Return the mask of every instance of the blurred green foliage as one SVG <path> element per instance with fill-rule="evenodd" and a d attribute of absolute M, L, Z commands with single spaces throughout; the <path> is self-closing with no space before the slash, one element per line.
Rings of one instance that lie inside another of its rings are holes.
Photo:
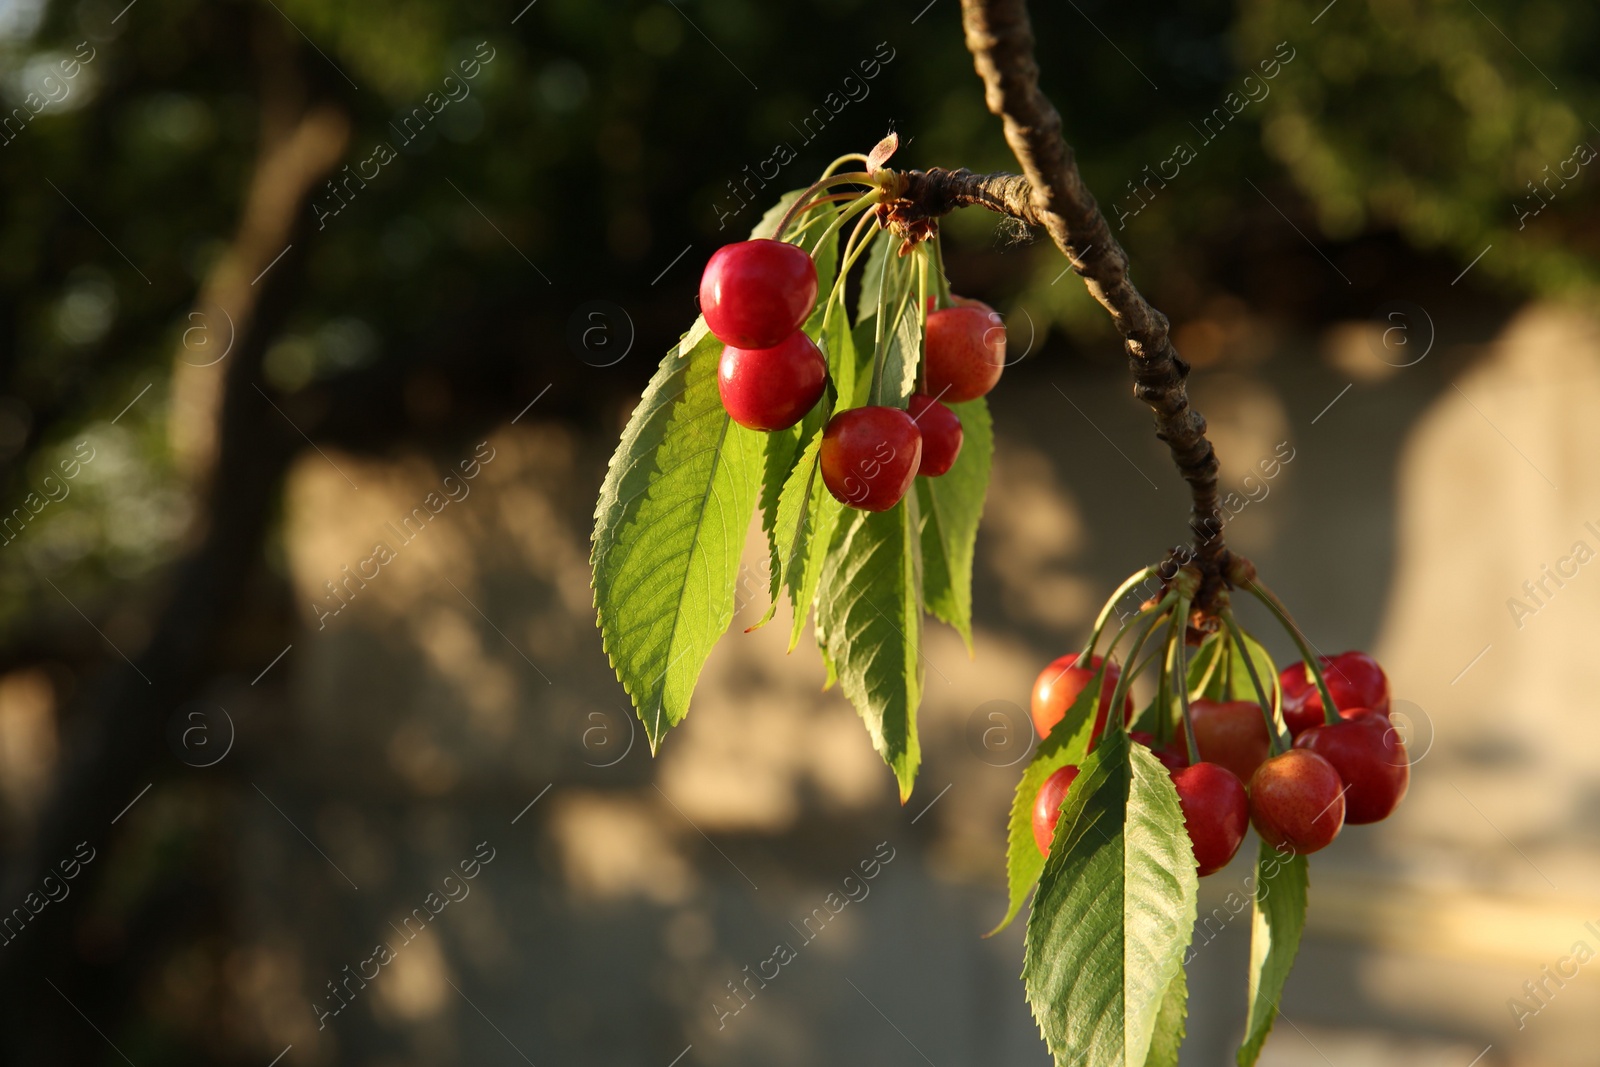
<path fill-rule="evenodd" d="M 628 309 L 644 352 L 661 352 L 691 319 L 698 266 L 715 246 L 760 216 L 757 204 L 719 231 L 730 188 L 786 144 L 796 155 L 767 192 L 797 186 L 841 152 L 866 149 L 892 125 L 904 137 L 899 166 L 1012 167 L 962 44 L 956 0 L 823 0 L 792 6 L 741 0 L 427 0 L 125 1 L 0 0 L 0 93 L 17 108 L 83 46 L 90 53 L 63 96 L 0 137 L 0 440 L 9 510 L 82 438 L 101 450 L 71 507 L 47 507 L 9 549 L 30 565 L 0 570 L 0 626 L 13 635 L 44 598 L 67 610 L 34 575 L 47 574 L 74 600 L 148 571 L 175 550 L 187 504 L 167 458 L 164 396 L 200 279 L 231 239 L 255 162 L 262 93 L 252 29 L 277 32 L 296 49 L 313 88 L 352 116 L 351 167 L 392 143 L 398 156 L 314 235 L 296 305 L 264 368 L 270 386 L 290 393 L 370 367 L 406 368 L 431 358 L 548 366 L 573 361 L 564 334 L 573 307 L 601 297 Z M 1505 0 L 1340 0 L 1327 7 L 1248 0 L 1169 7 L 1084 1 L 1034 5 L 1040 62 L 1090 183 L 1113 217 L 1139 203 L 1120 231 L 1142 283 L 1158 297 L 1229 289 L 1202 252 L 1236 245 L 1246 221 L 1267 211 L 1252 182 L 1322 241 L 1393 231 L 1418 248 L 1447 249 L 1462 265 L 1493 242 L 1479 276 L 1523 294 L 1592 292 L 1596 281 L 1595 168 L 1581 169 L 1521 228 L 1516 205 L 1585 138 L 1600 146 L 1599 13 L 1594 6 Z M 1071 331 L 1105 331 L 1106 324 L 1045 242 L 1023 245 L 995 218 L 974 210 L 950 221 L 948 246 L 957 288 L 1043 312 Z M 402 145 L 392 126 L 483 47 L 495 56 L 420 139 Z M 611 372 L 615 394 L 638 390 L 654 355 Z M 1259 91 L 1246 83 L 1283 43 L 1295 54 Z M 1140 186 L 1184 142 L 1195 150 L 1170 181 Z M 1234 115 L 1209 138 L 1200 126 L 1221 106 Z M 146 384 L 153 387 L 114 427 L 109 423 Z"/>

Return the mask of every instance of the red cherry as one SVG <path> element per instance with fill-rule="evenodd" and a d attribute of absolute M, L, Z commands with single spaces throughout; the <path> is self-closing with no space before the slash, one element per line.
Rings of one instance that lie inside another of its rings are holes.
<path fill-rule="evenodd" d="M 1386 714 L 1389 707 L 1389 687 L 1385 674 L 1373 658 L 1359 651 L 1350 651 L 1331 657 L 1319 657 L 1319 663 L 1337 710 L 1359 708 L 1372 709 Z M 1321 694 L 1303 662 L 1297 662 L 1282 669 L 1279 678 L 1283 693 L 1283 710 L 1285 721 L 1293 737 L 1325 721 Z"/>
<path fill-rule="evenodd" d="M 925 380 L 930 393 L 952 403 L 972 400 L 987 394 L 999 380 L 1005 364 L 1006 334 L 1001 316 L 986 308 L 967 305 L 941 309 L 929 315 L 927 321 Z"/>
<path fill-rule="evenodd" d="M 1157 759 L 1172 773 L 1188 767 L 1188 758 L 1185 748 L 1180 739 L 1176 739 L 1164 746 L 1158 747 L 1154 736 L 1144 731 L 1131 731 L 1130 739 L 1150 749 Z"/>
<path fill-rule="evenodd" d="M 1223 702 L 1201 699 L 1190 702 L 1190 714 L 1201 759 L 1227 768 L 1243 782 L 1249 779 L 1270 754 L 1270 736 L 1259 704 L 1247 701 L 1231 701 Z M 1180 723 L 1179 732 L 1180 741 L 1185 735 Z"/>
<path fill-rule="evenodd" d="M 1230 770 L 1215 763 L 1201 762 L 1175 772 L 1172 777 L 1196 859 L 1199 876 L 1204 877 L 1226 866 L 1236 853 L 1249 826 L 1250 804 L 1244 785 Z"/>
<path fill-rule="evenodd" d="M 979 299 L 960 296 L 952 293 L 949 298 L 951 306 L 976 307 L 992 312 L 994 309 L 987 303 Z M 930 313 L 936 310 L 937 300 L 936 296 L 931 294 L 927 297 L 926 304 L 927 309 Z"/>
<path fill-rule="evenodd" d="M 1345 721 L 1311 727 L 1295 740 L 1294 748 L 1313 751 L 1332 764 L 1346 787 L 1346 822 L 1350 824 L 1369 824 L 1381 821 L 1393 812 L 1407 792 L 1409 781 L 1409 759 L 1404 745 L 1388 718 L 1366 709 L 1352 709 Z"/>
<path fill-rule="evenodd" d="M 962 446 L 963 432 L 959 418 L 952 410 L 928 395 L 919 393 L 909 397 L 908 412 L 921 430 L 923 445 L 918 475 L 935 477 L 946 473 L 954 463 Z"/>
<path fill-rule="evenodd" d="M 1079 768 L 1075 766 L 1063 766 L 1051 774 L 1040 787 L 1032 812 L 1032 825 L 1037 846 L 1043 855 L 1048 856 L 1054 833 L 1060 814 L 1060 807 L 1072 783 L 1078 774 Z"/>
<path fill-rule="evenodd" d="M 1037 677 L 1032 693 L 1031 714 L 1039 738 L 1043 740 L 1063 717 L 1079 695 L 1090 684 L 1103 659 L 1098 656 L 1092 657 L 1088 668 L 1077 667 L 1078 654 L 1067 654 L 1053 661 Z M 1106 667 L 1101 687 L 1101 698 L 1091 737 L 1091 749 L 1105 727 L 1111 700 L 1121 672 L 1115 663 Z M 1132 719 L 1133 703 L 1130 695 L 1125 698 L 1125 719 Z"/>
<path fill-rule="evenodd" d="M 1324 848 L 1337 836 L 1343 825 L 1345 813 L 1344 787 L 1337 770 L 1326 759 L 1311 751 L 1297 748 L 1269 759 L 1257 769 L 1249 785 L 1251 821 L 1264 841 L 1275 848 L 1287 847 L 1297 854 L 1310 854 Z"/>
<path fill-rule="evenodd" d="M 827 362 L 819 348 L 804 332 L 796 331 L 773 347 L 756 350 L 725 346 L 719 365 L 718 387 L 724 408 L 735 422 L 749 429 L 768 431 L 787 429 L 805 416 L 822 396 L 827 378 Z"/>
<path fill-rule="evenodd" d="M 726 344 L 745 349 L 769 349 L 800 328 L 815 305 L 818 285 L 816 269 L 811 257 L 795 245 L 767 239 L 756 239 L 722 246 L 709 258 L 700 283 L 700 309 L 711 332 Z"/>
<path fill-rule="evenodd" d="M 820 465 L 825 485 L 835 498 L 846 505 L 868 511 L 886 511 L 901 500 L 912 483 L 921 460 L 922 438 L 918 426 L 905 411 L 892 407 L 870 406 L 836 413 L 825 428 L 820 451 Z"/>

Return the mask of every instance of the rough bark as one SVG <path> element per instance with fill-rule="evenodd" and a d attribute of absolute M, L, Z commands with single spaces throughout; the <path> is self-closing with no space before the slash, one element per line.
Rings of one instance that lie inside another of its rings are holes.
<path fill-rule="evenodd" d="M 1078 170 L 1072 149 L 1063 138 L 1061 116 L 1040 88 L 1032 31 L 1024 0 L 962 0 L 965 40 L 984 85 L 987 107 L 1003 121 L 1004 134 L 1023 174 L 977 175 L 967 171 L 935 171 L 902 173 L 901 212 L 932 218 L 961 206 L 977 205 L 1043 228 L 1085 281 L 1090 294 L 1107 309 L 1124 340 L 1135 382 L 1135 395 L 1154 410 L 1157 436 L 1167 444 L 1178 470 L 1191 490 L 1194 555 L 1204 579 L 1199 602 L 1203 607 L 1222 583 L 1229 557 L 1222 534 L 1223 521 L 1218 490 L 1218 465 L 1202 416 L 1189 405 L 1185 381 L 1190 368 L 1171 345 L 1168 319 L 1150 304 L 1130 280 L 1127 255 L 1114 236 Z"/>

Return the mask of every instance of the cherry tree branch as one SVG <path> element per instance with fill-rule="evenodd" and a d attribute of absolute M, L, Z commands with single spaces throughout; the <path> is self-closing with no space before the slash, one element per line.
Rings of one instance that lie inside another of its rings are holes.
<path fill-rule="evenodd" d="M 1045 229 L 1094 297 L 1109 311 L 1126 347 L 1135 381 L 1135 395 L 1154 410 L 1157 436 L 1165 442 L 1193 497 L 1190 524 L 1194 537 L 1194 554 L 1204 579 L 1196 605 L 1205 607 L 1221 584 L 1230 558 L 1223 539 L 1216 455 L 1206 435 L 1206 420 L 1189 405 L 1185 381 L 1190 369 L 1171 344 L 1168 319 L 1145 299 L 1129 278 L 1129 261 L 1080 175 L 1071 147 L 1064 141 L 1060 115 L 1040 88 L 1033 36 L 1024 0 L 961 0 L 966 43 L 984 87 L 988 109 L 1002 119 L 1005 136 L 1022 169 L 1022 175 L 979 175 L 966 171 L 933 170 L 898 174 L 896 212 L 907 219 L 936 216 L 962 206 L 980 206 Z"/>

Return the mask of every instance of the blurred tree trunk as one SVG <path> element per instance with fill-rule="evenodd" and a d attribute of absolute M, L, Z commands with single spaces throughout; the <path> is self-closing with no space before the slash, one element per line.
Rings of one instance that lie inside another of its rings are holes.
<path fill-rule="evenodd" d="M 111 1054 L 78 1010 L 114 1038 L 129 1007 L 135 962 L 119 938 L 87 938 L 82 921 L 117 853 L 117 837 L 137 820 L 109 822 L 149 782 L 178 766 L 164 743 L 167 720 L 202 684 L 251 574 L 259 565 L 262 541 L 288 464 L 303 440 L 259 390 L 262 356 L 292 309 L 309 234 L 311 193 L 336 166 L 349 141 L 349 118 L 335 99 L 323 99 L 304 72 L 307 51 L 280 16 L 252 7 L 238 9 L 254 44 L 260 75 L 260 146 L 235 238 L 199 290 L 196 312 L 214 318 L 223 308 L 233 323 L 227 357 L 216 361 L 187 347 L 175 355 L 169 435 L 198 502 L 185 556 L 173 567 L 167 599 L 157 609 L 149 644 L 136 656 L 137 672 L 113 659 L 78 699 L 68 760 L 35 834 L 6 875 L 4 907 L 20 904 L 84 840 L 99 853 L 72 884 L 69 897 L 45 907 L 0 954 L 0 983 L 12 1016 L 29 1022 L 8 1028 L 9 1051 L 19 1062 L 104 1062 Z M 221 323 L 206 322 L 214 339 Z"/>

